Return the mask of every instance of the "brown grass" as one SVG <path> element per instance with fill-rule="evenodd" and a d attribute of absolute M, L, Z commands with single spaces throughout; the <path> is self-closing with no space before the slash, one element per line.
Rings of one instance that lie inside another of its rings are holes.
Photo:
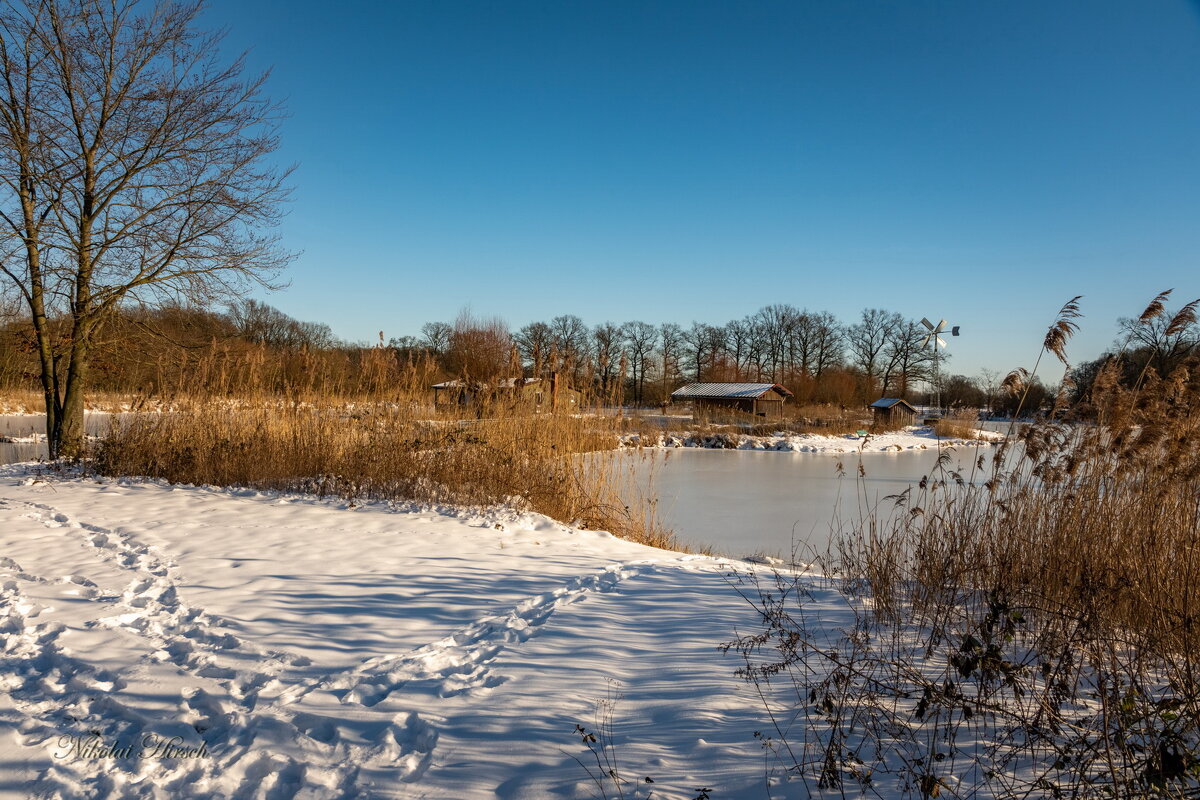
<path fill-rule="evenodd" d="M 1150 372 L 1132 386 L 1122 386 L 1116 360 L 1102 370 L 1078 419 L 1029 425 L 989 455 L 959 465 L 954 451 L 943 451 L 934 470 L 884 511 L 872 511 L 845 528 L 826 559 L 858 617 L 854 630 L 825 640 L 808 633 L 787 597 L 802 597 L 795 582 L 764 587 L 758 604 L 766 625 L 760 634 L 731 643 L 747 657 L 747 677 L 761 681 L 783 671 L 797 682 L 797 703 L 786 711 L 803 719 L 804 740 L 794 751 L 797 766 L 828 787 L 861 781 L 882 795 L 889 776 L 927 798 L 951 790 L 958 797 L 1200 797 L 1200 360 L 1194 357 L 1166 379 Z M 1060 335 L 1046 349 L 1060 357 L 1066 333 L 1060 318 L 1052 329 Z M 754 659 L 769 646 L 777 659 L 764 664 Z"/>
<path fill-rule="evenodd" d="M 1188 622 L 1200 609 L 1200 389 L 1192 364 L 1165 381 L 1153 376 L 1137 391 L 1118 386 L 1115 364 L 1098 377 L 1091 403 L 1102 410 L 1100 425 L 1064 422 L 1029 425 L 991 457 L 962 468 L 950 468 L 948 460 L 914 492 L 898 499 L 898 513 L 879 529 L 882 534 L 844 539 L 841 553 L 846 564 L 871 580 L 880 598 L 893 607 L 915 603 L 917 609 L 949 599 L 947 593 L 972 587 L 999 593 L 1022 606 L 1057 609 L 1057 614 L 1090 615 L 1110 634 L 1179 637 L 1177 647 L 1200 654 L 1200 626 Z"/>
<path fill-rule="evenodd" d="M 0 389 L 0 414 L 42 414 L 45 410 L 44 396 L 38 391 L 29 389 Z M 99 392 L 89 395 L 86 401 L 86 410 L 113 413 L 128 409 L 137 400 L 130 394 L 110 392 Z"/>
<path fill-rule="evenodd" d="M 975 713 L 992 725 L 1005 758 L 1024 758 L 1040 765 L 1046 787 L 1097 787 L 1120 796 L 1192 797 L 1200 790 L 1200 400 L 1199 365 L 1191 363 L 1164 381 L 1151 374 L 1139 389 L 1118 387 L 1115 363 L 1098 378 L 1091 401 L 1101 411 L 1099 425 L 1065 422 L 1030 425 L 994 455 L 959 469 L 947 453 L 917 491 L 901 496 L 891 519 L 872 519 L 840 540 L 836 560 L 843 574 L 870 587 L 874 605 L 870 625 L 899 641 L 901 630 L 922 640 L 920 665 L 899 650 L 881 654 L 894 675 L 908 671 L 909 691 L 925 691 L 927 708 L 938 708 L 946 731 L 957 729 Z M 1017 796 L 1037 788 L 1000 771 L 1001 796 Z"/>
<path fill-rule="evenodd" d="M 690 433 L 709 434 L 726 433 L 750 436 L 770 436 L 778 433 L 791 435 L 805 433 L 834 436 L 851 433 L 870 425 L 870 415 L 864 410 L 845 409 L 834 405 L 785 405 L 783 418 L 766 418 L 732 410 L 709 410 L 693 415 L 688 413 L 683 406 L 672 406 L 668 416 L 634 416 L 627 418 L 625 430 L 630 433 L 652 434 L 659 433 Z"/>
<path fill-rule="evenodd" d="M 939 438 L 965 439 L 970 440 L 978 438 L 978 412 L 974 410 L 961 410 L 941 418 L 934 424 L 934 431 Z"/>
<path fill-rule="evenodd" d="M 136 414 L 121 421 L 95 448 L 95 468 L 103 474 L 162 478 L 173 482 L 306 492 L 352 498 L 486 506 L 506 504 L 589 529 L 603 529 L 626 538 L 659 547 L 675 547 L 675 539 L 646 508 L 621 501 L 619 464 L 605 452 L 616 448 L 619 422 L 610 418 L 537 413 L 529 406 L 500 401 L 487 405 L 484 418 L 458 419 L 463 409 L 434 411 L 421 378 L 396 374 L 393 381 L 379 380 L 373 394 L 309 393 L 276 394 L 240 376 L 223 383 L 202 369 L 196 383 L 207 391 L 180 392 L 164 401 L 170 412 Z"/>

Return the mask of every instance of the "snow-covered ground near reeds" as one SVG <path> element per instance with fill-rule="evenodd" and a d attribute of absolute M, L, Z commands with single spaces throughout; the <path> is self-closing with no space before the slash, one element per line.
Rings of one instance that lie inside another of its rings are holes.
<path fill-rule="evenodd" d="M 700 433 L 662 434 L 647 436 L 632 434 L 623 437 L 625 446 L 679 447 L 825 453 L 878 452 L 935 449 L 939 447 L 990 444 L 1004 439 L 1003 434 L 977 429 L 975 438 L 967 439 L 938 437 L 931 427 L 913 426 L 892 432 L 862 436 L 851 434 L 832 436 L 813 434 L 793 434 L 781 433 L 769 436 L 751 436 L 733 433 Z"/>
<path fill-rule="evenodd" d="M 44 443 L 49 439 L 45 433 L 28 433 L 21 435 L 0 435 L 0 443 L 24 444 L 35 443 Z"/>
<path fill-rule="evenodd" d="M 652 777 L 636 797 L 693 798 L 704 787 L 716 798 L 766 797 L 765 776 L 781 774 L 753 736 L 768 725 L 755 692 L 732 674 L 741 662 L 717 645 L 756 628 L 757 618 L 728 576 L 751 565 L 653 549 L 530 514 L 346 503 L 299 496 L 42 475 L 31 465 L 0 467 L 0 796 L 72 798 L 514 798 L 592 798 L 601 793 L 575 758 L 592 763 L 573 726 L 592 728 L 595 701 L 618 694 L 613 723 L 620 768 L 630 780 Z M 833 630 L 850 622 L 849 609 L 836 591 L 814 588 L 809 609 Z M 802 781 L 773 787 L 772 798 L 808 796 Z"/>

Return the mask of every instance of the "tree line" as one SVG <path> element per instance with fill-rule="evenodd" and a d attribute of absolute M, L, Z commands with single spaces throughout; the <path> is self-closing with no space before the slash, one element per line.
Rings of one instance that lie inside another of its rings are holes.
<path fill-rule="evenodd" d="M 685 382 L 736 381 L 781 383 L 796 394 L 796 402 L 861 406 L 883 395 L 928 403 L 933 354 L 921 344 L 925 328 L 895 312 L 867 308 L 849 325 L 830 315 L 776 303 L 726 325 L 631 322 L 587 325 L 575 315 L 563 315 L 512 329 L 498 318 L 479 318 L 465 312 L 452 322 L 425 322 L 419 334 L 363 343 L 343 342 L 327 324 L 300 321 L 263 302 L 251 299 L 234 303 L 224 313 L 175 303 L 156 308 L 118 307 L 97 326 L 93 358 L 93 386 L 109 392 L 158 394 L 219 377 L 222 391 L 331 391 L 349 396 L 364 393 L 427 392 L 432 383 L 453 379 L 489 383 L 512 377 L 543 377 L 555 371 L 598 403 L 656 405 Z M 1023 409 L 1031 414 L 1051 407 L 1055 402 L 1086 403 L 1093 382 L 1105 364 L 1118 363 L 1121 382 L 1127 385 L 1164 378 L 1196 361 L 1200 351 L 1194 325 L 1169 325 L 1180 313 L 1147 319 L 1119 319 L 1117 340 L 1100 358 L 1076 364 L 1059 381 L 1028 380 Z M 986 408 L 1000 415 L 1015 412 L 1020 398 L 1005 390 L 1002 374 L 988 369 L 971 378 L 947 370 L 948 356 L 942 352 L 938 387 L 945 407 Z M 28 322 L 12 315 L 0 328 L 0 388 L 35 388 L 38 382 L 36 338 Z M 67 319 L 51 319 L 49 326 L 69 330 Z"/>
<path fill-rule="evenodd" d="M 639 320 L 588 326 L 576 315 L 561 315 L 512 330 L 502 320 L 463 313 L 453 322 L 426 322 L 417 334 L 357 345 L 339 340 L 327 324 L 299 321 L 263 302 L 248 300 L 235 303 L 224 313 L 178 304 L 155 308 L 123 307 L 112 310 L 94 333 L 93 374 L 95 388 L 116 391 L 145 391 L 178 381 L 196 359 L 222 354 L 228 369 L 258 352 L 281 383 L 302 383 L 317 376 L 351 392 L 364 354 L 384 355 L 396 365 L 431 381 L 454 379 L 487 383 L 514 377 L 540 377 L 555 372 L 600 402 L 657 405 L 682 383 L 735 381 L 781 383 L 795 393 L 798 402 L 861 404 L 884 394 L 909 397 L 931 376 L 932 352 L 921 344 L 925 328 L 895 312 L 866 308 L 855 322 L 846 325 L 827 312 L 813 312 L 782 303 L 766 306 L 753 315 L 721 325 L 702 322 L 653 324 Z M 14 321 L 0 328 L 0 384 L 22 386 L 36 378 L 36 336 L 28 322 Z M 60 326 L 63 340 L 70 320 L 56 319 L 47 324 Z"/>
<path fill-rule="evenodd" d="M 683 382 L 764 382 L 785 384 L 803 402 L 853 403 L 882 394 L 911 395 L 918 384 L 931 378 L 932 351 L 921 343 L 926 331 L 920 324 L 896 312 L 866 308 L 854 322 L 844 323 L 825 311 L 812 311 L 787 304 L 772 304 L 746 317 L 719 324 L 698 321 L 688 325 L 637 320 L 588 326 L 578 316 L 565 314 L 510 330 L 500 320 L 479 320 L 466 313 L 453 322 L 424 323 L 419 335 L 393 339 L 387 344 L 407 354 L 433 356 L 447 373 L 483 380 L 506 374 L 539 375 L 554 371 L 600 396 L 641 404 L 658 403 Z"/>

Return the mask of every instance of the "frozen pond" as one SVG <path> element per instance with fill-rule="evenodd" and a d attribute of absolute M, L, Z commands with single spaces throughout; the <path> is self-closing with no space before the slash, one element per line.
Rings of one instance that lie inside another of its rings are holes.
<path fill-rule="evenodd" d="M 681 542 L 692 547 L 711 547 L 717 553 L 738 557 L 758 554 L 787 558 L 794 554 L 824 553 L 837 517 L 847 523 L 859 518 L 870 506 L 882 503 L 890 509 L 892 502 L 883 498 L 900 493 L 929 473 L 939 456 L 936 449 L 890 453 L 865 453 L 860 456 L 865 476 L 858 478 L 859 454 L 798 453 L 688 448 L 624 453 L 637 486 L 649 482 L 658 498 L 658 518 L 676 533 Z M 994 451 L 989 447 L 967 447 L 953 448 L 951 467 L 968 469 L 979 454 L 990 460 Z M 844 473 L 839 475 L 837 464 L 842 463 Z"/>
<path fill-rule="evenodd" d="M 0 441 L 0 464 L 5 464 L 46 458 L 47 448 L 44 440 L 45 428 L 45 414 L 20 414 L 18 415 L 0 415 L 0 438 L 20 438 L 36 436 L 41 440 L 34 442 L 15 442 Z M 90 435 L 102 435 L 107 431 L 114 415 L 102 412 L 88 412 L 85 417 L 85 430 Z"/>
<path fill-rule="evenodd" d="M 938 455 L 937 449 L 881 453 L 805 453 L 676 448 L 665 450 L 626 451 L 614 456 L 628 462 L 631 501 L 644 492 L 647 485 L 658 496 L 658 517 L 677 534 L 681 542 L 695 548 L 710 547 L 718 553 L 737 557 L 758 554 L 787 558 L 826 551 L 832 524 L 859 519 L 868 509 L 919 481 L 933 467 Z M 44 433 L 44 415 L 8 415 L 0 417 L 0 437 L 23 437 Z M 43 442 L 0 442 L 0 464 L 44 458 L 47 450 Z M 992 449 L 965 446 L 953 450 L 953 466 L 967 466 L 979 455 L 991 456 Z M 107 431 L 114 415 L 90 412 L 87 417 L 88 434 L 99 435 Z M 989 423 L 985 427 L 1004 430 L 1008 423 Z M 860 457 L 865 475 L 857 476 Z"/>

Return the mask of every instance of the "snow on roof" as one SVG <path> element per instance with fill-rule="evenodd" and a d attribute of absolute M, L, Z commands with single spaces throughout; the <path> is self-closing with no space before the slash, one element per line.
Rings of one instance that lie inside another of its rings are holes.
<path fill-rule="evenodd" d="M 519 383 L 522 385 L 527 385 L 540 382 L 541 379 L 537 378 L 507 378 L 499 381 L 499 386 L 502 388 L 513 388 Z"/>
<path fill-rule="evenodd" d="M 780 385 L 771 383 L 695 383 L 686 385 L 672 392 L 671 398 L 736 398 L 753 399 L 761 397 L 771 390 L 775 390 L 782 395 L 789 397 L 793 394 Z"/>
<path fill-rule="evenodd" d="M 473 386 L 484 389 L 491 387 L 488 383 L 473 384 L 469 384 L 459 380 L 451 380 L 432 385 L 434 389 L 465 388 L 470 388 Z M 541 382 L 539 378 L 524 378 L 520 379 L 510 378 L 505 379 L 501 379 L 498 384 L 499 388 L 514 388 L 519 382 L 524 385 Z"/>
<path fill-rule="evenodd" d="M 906 401 L 900 398 L 882 398 L 872 403 L 869 407 L 871 408 L 890 409 L 898 404 L 902 404 L 910 410 L 915 412 L 915 409 Z"/>

